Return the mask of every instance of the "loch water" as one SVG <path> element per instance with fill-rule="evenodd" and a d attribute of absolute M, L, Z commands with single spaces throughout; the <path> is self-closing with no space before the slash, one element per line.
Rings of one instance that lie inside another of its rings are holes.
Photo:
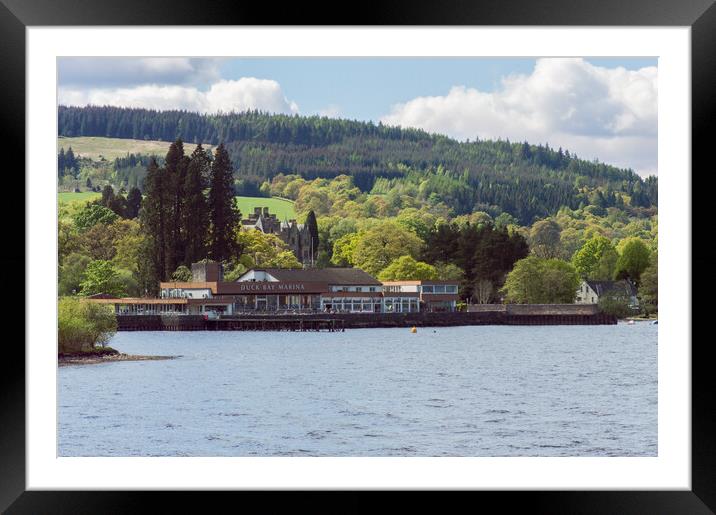
<path fill-rule="evenodd" d="M 657 325 L 641 323 L 603 326 L 476 326 L 406 329 L 355 329 L 342 332 L 118 332 L 108 344 L 124 353 L 181 356 L 173 360 L 124 362 L 59 367 L 58 372 L 58 456 L 470 456 L 657 456 Z"/>

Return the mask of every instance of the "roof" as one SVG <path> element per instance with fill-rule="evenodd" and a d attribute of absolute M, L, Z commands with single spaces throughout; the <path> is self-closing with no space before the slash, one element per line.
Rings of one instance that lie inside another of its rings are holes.
<path fill-rule="evenodd" d="M 400 281 L 383 281 L 382 284 L 385 285 L 459 285 L 460 280 L 404 280 Z"/>
<path fill-rule="evenodd" d="M 259 269 L 268 273 L 281 282 L 323 282 L 332 285 L 373 285 L 380 286 L 381 282 L 362 270 L 357 268 L 292 269 L 267 268 L 265 269 Z"/>
<path fill-rule="evenodd" d="M 637 295 L 636 287 L 628 281 L 624 280 L 618 281 L 585 281 L 592 290 L 600 297 L 606 294 L 614 295 L 635 296 Z"/>

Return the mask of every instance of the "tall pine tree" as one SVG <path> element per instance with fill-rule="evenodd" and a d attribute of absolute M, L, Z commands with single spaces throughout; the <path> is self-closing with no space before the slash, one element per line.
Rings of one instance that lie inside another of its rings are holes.
<path fill-rule="evenodd" d="M 309 252 L 311 253 L 311 262 L 312 264 L 318 251 L 319 241 L 319 235 L 316 217 L 314 210 L 310 210 L 306 218 L 305 223 L 307 227 L 308 231 L 310 235 Z"/>
<path fill-rule="evenodd" d="M 130 219 L 135 218 L 138 216 L 141 205 L 142 197 L 141 191 L 136 187 L 132 187 L 129 191 L 127 196 L 125 216 Z"/>
<path fill-rule="evenodd" d="M 165 172 L 166 180 L 165 187 L 169 202 L 168 208 L 169 214 L 166 240 L 166 248 L 165 277 L 170 277 L 179 265 L 183 264 L 184 256 L 184 246 L 182 228 L 182 216 L 184 184 L 188 160 L 184 154 L 183 142 L 179 139 L 171 144 L 165 159 Z"/>
<path fill-rule="evenodd" d="M 207 249 L 206 245 L 209 227 L 209 208 L 204 193 L 206 186 L 205 182 L 211 171 L 211 163 L 209 157 L 200 144 L 199 144 L 192 154 L 187 168 L 184 186 L 184 204 L 182 214 L 182 229 L 184 236 L 185 249 L 184 260 L 185 264 L 189 265 L 207 257 Z"/>
<path fill-rule="evenodd" d="M 165 169 L 159 168 L 155 159 L 151 159 L 147 169 L 147 173 L 144 183 L 145 196 L 140 213 L 140 222 L 143 230 L 147 237 L 147 246 L 142 255 L 143 282 L 150 292 L 160 281 L 165 280 L 167 231 L 169 213 L 168 208 Z"/>
<path fill-rule="evenodd" d="M 231 257 L 235 249 L 235 241 L 234 232 L 240 220 L 240 214 L 234 201 L 232 164 L 223 143 L 216 148 L 214 160 L 211 167 L 211 180 L 209 196 L 210 220 L 211 225 L 209 250 L 211 258 L 217 261 L 222 261 Z"/>

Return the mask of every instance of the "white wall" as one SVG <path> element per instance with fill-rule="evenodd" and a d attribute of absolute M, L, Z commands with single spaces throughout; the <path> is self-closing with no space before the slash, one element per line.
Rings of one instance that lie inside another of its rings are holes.
<path fill-rule="evenodd" d="M 257 270 L 250 270 L 238 279 L 237 282 L 256 281 L 262 281 L 279 282 L 276 278 L 264 271 Z"/>

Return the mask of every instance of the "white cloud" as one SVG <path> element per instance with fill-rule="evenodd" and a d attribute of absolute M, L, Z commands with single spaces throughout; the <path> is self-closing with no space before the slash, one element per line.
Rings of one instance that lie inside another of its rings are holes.
<path fill-rule="evenodd" d="M 639 70 L 611 69 L 595 66 L 581 59 L 566 59 L 547 58 L 538 60 L 531 75 L 513 75 L 503 78 L 501 87 L 492 93 L 456 85 L 445 96 L 419 97 L 393 107 L 390 113 L 380 119 L 384 124 L 416 127 L 462 139 L 479 137 L 485 139 L 508 138 L 513 141 L 528 141 L 532 143 L 549 143 L 551 147 L 562 147 L 586 159 L 597 159 L 621 167 L 630 167 L 642 175 L 655 174 L 657 169 L 657 67 L 647 67 Z"/>
<path fill-rule="evenodd" d="M 295 113 L 299 111 L 298 105 L 285 97 L 279 83 L 273 80 L 245 77 L 238 80 L 221 80 L 212 84 L 207 91 L 202 91 L 192 86 L 170 85 L 142 85 L 129 88 L 105 88 L 85 89 L 59 88 L 59 104 L 64 105 L 106 105 L 163 110 L 180 109 L 205 113 L 240 111 L 256 109 L 276 113 Z"/>
<path fill-rule="evenodd" d="M 64 57 L 58 59 L 58 81 L 61 87 L 126 87 L 143 84 L 176 85 L 205 85 L 220 79 L 220 67 L 224 59 L 220 58 L 156 57 L 152 58 L 122 57 Z"/>

